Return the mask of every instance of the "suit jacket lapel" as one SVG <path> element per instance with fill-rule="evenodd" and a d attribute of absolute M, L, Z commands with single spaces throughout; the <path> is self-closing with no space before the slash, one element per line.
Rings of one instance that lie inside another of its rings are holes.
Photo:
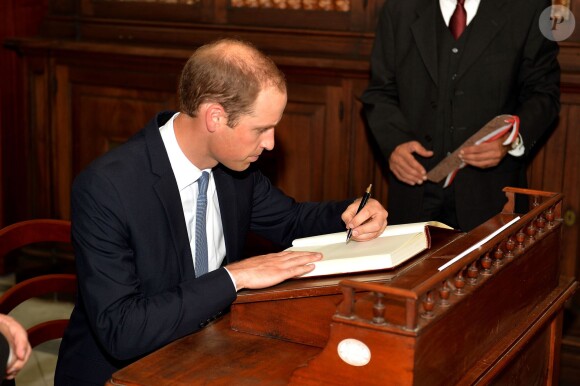
<path fill-rule="evenodd" d="M 438 17 L 437 12 L 440 12 L 438 1 L 429 0 L 423 2 L 427 4 L 418 6 L 418 18 L 411 24 L 411 30 L 421 57 L 433 81 L 437 86 L 438 78 L 438 63 L 436 22 Z"/>
<path fill-rule="evenodd" d="M 159 126 L 163 125 L 174 113 L 171 113 L 167 116 L 162 113 L 157 116 L 155 120 L 156 124 L 151 124 L 146 127 L 145 132 L 147 147 L 149 152 L 152 172 L 160 177 L 153 187 L 161 203 L 165 210 L 166 218 L 170 228 L 170 236 L 173 242 L 179 261 L 179 265 L 185 279 L 193 279 L 195 275 L 193 267 L 193 260 L 180 196 L 176 180 L 171 167 L 159 130 Z"/>
<path fill-rule="evenodd" d="M 222 168 L 221 165 L 213 169 L 213 174 L 217 191 L 222 223 L 226 249 L 226 258 L 224 263 L 234 261 L 239 259 L 238 252 L 238 240 L 237 235 L 239 231 L 237 228 L 238 220 L 237 216 L 238 212 L 236 205 L 235 189 L 232 180 Z"/>
<path fill-rule="evenodd" d="M 489 45 L 501 30 L 508 20 L 510 13 L 502 10 L 507 0 L 482 0 L 479 6 L 476 16 L 473 20 L 465 46 L 464 50 L 457 73 L 459 78 L 466 73 L 469 68 L 479 59 Z"/>

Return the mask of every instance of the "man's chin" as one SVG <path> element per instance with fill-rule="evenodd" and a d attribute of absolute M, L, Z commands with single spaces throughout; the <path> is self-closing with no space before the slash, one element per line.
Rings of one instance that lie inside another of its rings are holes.
<path fill-rule="evenodd" d="M 229 169 L 238 172 L 242 172 L 246 170 L 251 166 L 251 162 L 242 162 L 244 163 L 230 164 L 223 164 Z"/>

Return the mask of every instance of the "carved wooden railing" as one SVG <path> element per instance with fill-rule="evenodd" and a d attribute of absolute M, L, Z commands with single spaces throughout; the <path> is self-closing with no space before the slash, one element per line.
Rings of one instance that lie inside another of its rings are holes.
<path fill-rule="evenodd" d="M 301 10 L 312 11 L 333 11 L 348 12 L 351 7 L 351 0 L 230 0 L 230 6 L 236 8 L 252 8 L 275 9 Z M 143 2 L 169 4 L 199 5 L 200 0 L 100 0 L 102 1 L 131 3 L 129 2 Z"/>
<path fill-rule="evenodd" d="M 496 235 L 446 268 L 436 273 L 429 279 L 411 289 L 406 289 L 375 283 L 364 283 L 346 279 L 340 283 L 344 299 L 333 318 L 340 322 L 380 329 L 398 329 L 411 335 L 432 321 L 441 317 L 469 294 L 497 274 L 535 244 L 549 234 L 560 230 L 561 222 L 561 207 L 562 195 L 558 193 L 542 192 L 524 189 L 506 188 L 507 203 L 503 213 L 508 218 L 517 218 L 517 214 L 513 213 L 515 194 L 524 194 L 530 197 L 530 211 Z M 385 304 L 394 303 L 403 304 L 404 312 L 403 323 L 398 324 L 387 317 L 390 308 Z M 357 307 L 357 303 L 364 301 L 356 293 L 368 292 L 372 299 L 372 317 L 368 317 L 369 312 L 363 312 L 364 306 Z"/>
<path fill-rule="evenodd" d="M 351 7 L 351 0 L 231 0 L 231 6 L 235 8 L 253 8 L 276 9 L 302 10 L 311 11 L 333 11 L 348 12 Z"/>

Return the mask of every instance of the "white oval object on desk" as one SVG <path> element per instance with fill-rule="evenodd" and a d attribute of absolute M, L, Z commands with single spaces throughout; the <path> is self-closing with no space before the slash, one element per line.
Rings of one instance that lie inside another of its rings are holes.
<path fill-rule="evenodd" d="M 337 350 L 338 354 L 343 361 L 350 365 L 355 366 L 363 366 L 369 363 L 371 358 L 371 352 L 368 346 L 360 340 L 350 338 L 342 340 L 338 345 Z"/>

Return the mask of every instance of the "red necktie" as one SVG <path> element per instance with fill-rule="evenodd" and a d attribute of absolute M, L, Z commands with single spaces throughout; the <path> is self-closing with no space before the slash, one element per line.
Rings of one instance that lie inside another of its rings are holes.
<path fill-rule="evenodd" d="M 450 20 L 449 25 L 452 34 L 457 41 L 461 35 L 466 27 L 466 19 L 467 19 L 465 10 L 464 5 L 465 0 L 458 0 L 456 8 Z"/>

